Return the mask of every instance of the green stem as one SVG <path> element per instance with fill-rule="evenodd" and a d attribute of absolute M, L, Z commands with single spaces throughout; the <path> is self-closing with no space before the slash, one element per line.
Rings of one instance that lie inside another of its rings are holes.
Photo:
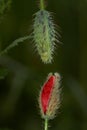
<path fill-rule="evenodd" d="M 48 119 L 45 119 L 44 130 L 48 130 Z"/>
<path fill-rule="evenodd" d="M 27 36 L 21 37 L 12 42 L 13 43 L 8 46 L 6 47 L 8 48 L 6 48 L 0 52 L 0 56 L 4 54 L 14 47 L 18 45 L 20 43 L 24 42 L 26 40 L 31 38 L 31 35 Z"/>
<path fill-rule="evenodd" d="M 40 0 L 40 9 L 44 10 L 42 9 L 46 8 L 44 6 L 44 0 Z"/>

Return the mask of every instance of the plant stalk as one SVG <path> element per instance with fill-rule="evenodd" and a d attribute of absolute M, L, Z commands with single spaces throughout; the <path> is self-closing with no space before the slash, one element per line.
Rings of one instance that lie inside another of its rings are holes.
<path fill-rule="evenodd" d="M 45 119 L 44 130 L 48 130 L 48 119 Z"/>
<path fill-rule="evenodd" d="M 44 10 L 42 9 L 46 8 L 44 6 L 44 0 L 40 0 L 40 9 Z"/>

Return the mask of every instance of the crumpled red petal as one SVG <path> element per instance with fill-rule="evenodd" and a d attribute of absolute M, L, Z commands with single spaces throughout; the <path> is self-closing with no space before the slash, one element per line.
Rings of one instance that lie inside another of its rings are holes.
<path fill-rule="evenodd" d="M 41 94 L 41 100 L 42 108 L 45 115 L 46 113 L 46 112 L 50 98 L 53 86 L 54 86 L 55 78 L 55 76 L 50 76 L 46 83 L 43 85 L 43 88 Z"/>

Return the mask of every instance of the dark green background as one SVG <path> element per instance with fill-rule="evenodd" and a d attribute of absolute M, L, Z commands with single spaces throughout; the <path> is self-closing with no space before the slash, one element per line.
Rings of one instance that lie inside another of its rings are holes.
<path fill-rule="evenodd" d="M 49 72 L 59 72 L 61 76 L 61 84 L 62 90 L 61 103 L 61 107 L 56 118 L 49 122 L 50 130 L 87 130 L 87 0 L 47 0 L 47 10 L 54 12 L 55 23 L 60 26 L 60 32 L 61 36 L 60 41 L 63 43 L 58 45 L 54 55 L 54 60 L 52 64 L 43 64 L 40 59 L 37 53 L 34 49 L 34 44 L 28 40 L 24 42 L 18 46 L 10 50 L 7 54 L 0 57 L 0 126 L 1 130 L 8 130 L 12 129 L 19 130 L 42 130 L 44 123 L 40 116 L 40 112 L 37 101 L 39 93 L 40 88 L 44 82 Z M 11 7 L 0 16 L 0 51 L 4 49 L 16 39 L 22 36 L 29 35 L 31 32 L 31 28 L 33 23 L 32 20 L 33 19 L 32 15 L 39 10 L 37 4 L 37 0 L 12 0 Z"/>

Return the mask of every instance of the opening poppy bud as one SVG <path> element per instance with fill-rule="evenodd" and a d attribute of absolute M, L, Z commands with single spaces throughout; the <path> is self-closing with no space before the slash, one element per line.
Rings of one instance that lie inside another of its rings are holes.
<path fill-rule="evenodd" d="M 51 72 L 48 76 L 46 81 L 42 87 L 39 98 L 39 104 L 41 111 L 42 118 L 45 118 L 50 119 L 54 118 L 55 114 L 56 114 L 56 110 L 59 108 L 60 104 L 60 75 L 57 73 L 54 74 L 54 76 Z"/>

